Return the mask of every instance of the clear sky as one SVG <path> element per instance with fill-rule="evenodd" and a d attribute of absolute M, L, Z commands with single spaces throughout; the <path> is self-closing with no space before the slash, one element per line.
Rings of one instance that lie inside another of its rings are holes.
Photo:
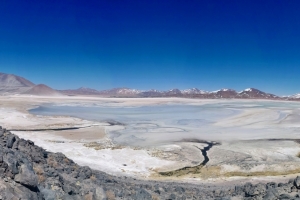
<path fill-rule="evenodd" d="M 59 0 L 44 1 L 40 0 L 1 0 L 0 5 L 0 72 L 16 74 L 24 77 L 36 83 L 44 83 L 56 89 L 77 88 L 83 86 L 98 89 L 106 89 L 116 87 L 125 87 L 141 89 L 149 89 L 153 88 L 162 90 L 174 88 L 184 89 L 194 87 L 207 90 L 213 90 L 223 88 L 231 88 L 239 90 L 251 87 L 281 95 L 300 92 L 300 0 L 266 0 L 262 1 L 248 0 L 147 0 L 97 0 L 93 1 Z"/>

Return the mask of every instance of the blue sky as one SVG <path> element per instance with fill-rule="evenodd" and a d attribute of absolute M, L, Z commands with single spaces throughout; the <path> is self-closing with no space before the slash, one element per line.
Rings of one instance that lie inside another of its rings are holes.
<path fill-rule="evenodd" d="M 97 0 L 93 1 L 59 0 L 48 1 L 32 0 L 27 1 L 5 0 L 0 2 L 0 72 L 20 75 L 36 83 L 44 83 L 56 89 L 75 88 L 83 86 L 98 89 L 106 89 L 116 87 L 127 87 L 141 89 L 166 89 L 177 88 L 181 89 L 195 87 L 200 89 L 211 90 L 223 88 L 231 88 L 239 90 L 249 87 L 253 87 L 280 95 L 289 94 L 300 92 L 300 1 L 270 0 L 261 1 L 249 0 L 232 0 L 228 1 L 198 0 L 181 1 L 177 0 L 145 0 L 141 1 L 117 0 Z"/>

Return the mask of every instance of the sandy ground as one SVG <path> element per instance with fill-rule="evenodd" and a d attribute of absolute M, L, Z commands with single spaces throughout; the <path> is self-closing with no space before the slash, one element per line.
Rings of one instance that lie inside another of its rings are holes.
<path fill-rule="evenodd" d="M 92 142 L 104 139 L 106 136 L 105 131 L 105 127 L 101 126 L 94 126 L 85 128 L 73 130 L 55 131 L 53 131 L 52 134 L 55 135 L 59 137 L 63 137 L 63 138 L 68 140 L 83 141 L 90 141 Z"/>
<path fill-rule="evenodd" d="M 297 109 L 288 109 L 283 112 L 287 114 L 285 118 L 281 118 L 276 110 L 262 108 L 247 110 L 235 116 L 217 122 L 215 126 L 223 128 L 244 126 L 252 130 L 267 128 L 274 130 L 278 127 L 293 128 L 295 135 L 287 135 L 280 133 L 276 133 L 281 140 L 267 140 L 269 135 L 258 132 L 247 139 L 239 140 L 239 130 L 231 133 L 236 139 L 222 140 L 221 144 L 212 148 L 208 153 L 210 159 L 207 165 L 201 169 L 201 173 L 166 177 L 157 174 L 158 172 L 176 170 L 187 166 L 191 167 L 199 165 L 204 159 L 199 149 L 203 149 L 205 145 L 201 144 L 181 142 L 145 148 L 136 148 L 114 144 L 108 136 L 107 131 L 124 128 L 120 126 L 110 126 L 106 123 L 85 120 L 66 116 L 43 116 L 30 114 L 27 110 L 43 104 L 53 103 L 74 106 L 108 105 L 117 106 L 134 106 L 172 104 L 176 103 L 192 105 L 199 105 L 220 103 L 228 100 L 206 100 L 171 98 L 129 99 L 112 99 L 93 97 L 58 97 L 4 96 L 0 98 L 0 125 L 8 129 L 23 138 L 32 140 L 38 145 L 50 151 L 61 152 L 81 165 L 87 165 L 95 169 L 101 170 L 111 174 L 131 176 L 142 178 L 165 180 L 187 181 L 197 183 L 205 181 L 212 182 L 244 181 L 279 180 L 288 178 L 300 173 L 300 159 L 298 155 L 300 151 L 300 146 L 294 139 L 300 138 L 296 129 L 300 126 L 297 122 L 298 113 Z M 257 100 L 230 100 L 230 103 L 257 102 L 262 102 Z M 66 129 L 76 127 L 77 129 L 55 131 L 55 129 Z M 200 145 L 197 149 L 194 145 Z"/>

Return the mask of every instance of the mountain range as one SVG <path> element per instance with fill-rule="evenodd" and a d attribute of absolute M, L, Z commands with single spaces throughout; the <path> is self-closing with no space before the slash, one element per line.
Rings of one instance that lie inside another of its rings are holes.
<path fill-rule="evenodd" d="M 192 98 L 215 99 L 226 98 L 226 99 L 230 98 L 245 99 L 279 99 L 284 98 L 268 93 L 264 92 L 254 88 L 249 88 L 239 92 L 231 89 L 222 89 L 215 91 L 209 92 L 204 90 L 200 90 L 196 88 L 181 90 L 177 89 L 173 89 L 165 91 L 160 91 L 152 89 L 147 91 L 134 89 L 124 88 L 116 88 L 108 90 L 99 91 L 91 89 L 85 88 L 80 88 L 73 90 L 60 90 L 61 93 L 67 95 L 96 95 L 108 97 L 179 97 Z"/>
<path fill-rule="evenodd" d="M 26 95 L 47 96 L 55 96 L 64 95 L 59 92 L 43 84 L 39 84 L 37 85 L 26 79 L 22 77 L 11 74 L 0 73 L 0 94 L 3 95 L 23 94 Z"/>
<path fill-rule="evenodd" d="M 176 89 L 172 89 L 165 91 L 161 91 L 153 89 L 149 90 L 141 90 L 126 88 L 115 88 L 107 90 L 103 90 L 99 91 L 94 89 L 82 87 L 77 89 L 57 90 L 51 88 L 43 84 L 39 84 L 37 85 L 26 79 L 22 77 L 10 74 L 0 73 L 0 95 L 7 95 L 22 94 L 26 95 L 47 96 L 59 96 L 63 95 L 72 96 L 91 96 L 114 97 L 146 97 L 178 97 L 189 98 L 212 99 L 257 99 L 300 100 L 300 94 L 291 95 L 291 96 L 282 97 L 272 94 L 253 88 L 248 88 L 239 92 L 235 90 L 231 89 L 222 89 L 215 91 L 211 91 L 211 92 L 194 88 L 182 90 Z"/>

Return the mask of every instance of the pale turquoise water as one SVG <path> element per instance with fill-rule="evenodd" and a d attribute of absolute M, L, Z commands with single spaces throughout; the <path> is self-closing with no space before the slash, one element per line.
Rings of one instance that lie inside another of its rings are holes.
<path fill-rule="evenodd" d="M 205 105 L 186 105 L 180 104 L 136 107 L 102 106 L 70 106 L 46 105 L 30 110 L 31 114 L 42 115 L 60 115 L 71 116 L 94 121 L 108 121 L 113 120 L 121 123 L 125 125 L 123 130 L 110 132 L 110 137 L 114 139 L 117 143 L 136 145 L 147 145 L 172 142 L 187 138 L 210 139 L 216 140 L 230 138 L 230 133 L 235 134 L 251 134 L 256 135 L 261 132 L 271 136 L 281 130 L 268 127 L 264 130 L 258 129 L 248 129 L 248 127 L 236 127 L 226 128 L 214 126 L 214 123 L 226 118 L 231 117 L 240 113 L 246 109 L 260 108 L 276 110 L 279 114 L 278 121 L 286 117 L 285 111 L 290 110 L 295 110 L 300 107 L 298 103 L 266 102 L 235 102 L 233 103 L 227 102 L 221 103 Z"/>

